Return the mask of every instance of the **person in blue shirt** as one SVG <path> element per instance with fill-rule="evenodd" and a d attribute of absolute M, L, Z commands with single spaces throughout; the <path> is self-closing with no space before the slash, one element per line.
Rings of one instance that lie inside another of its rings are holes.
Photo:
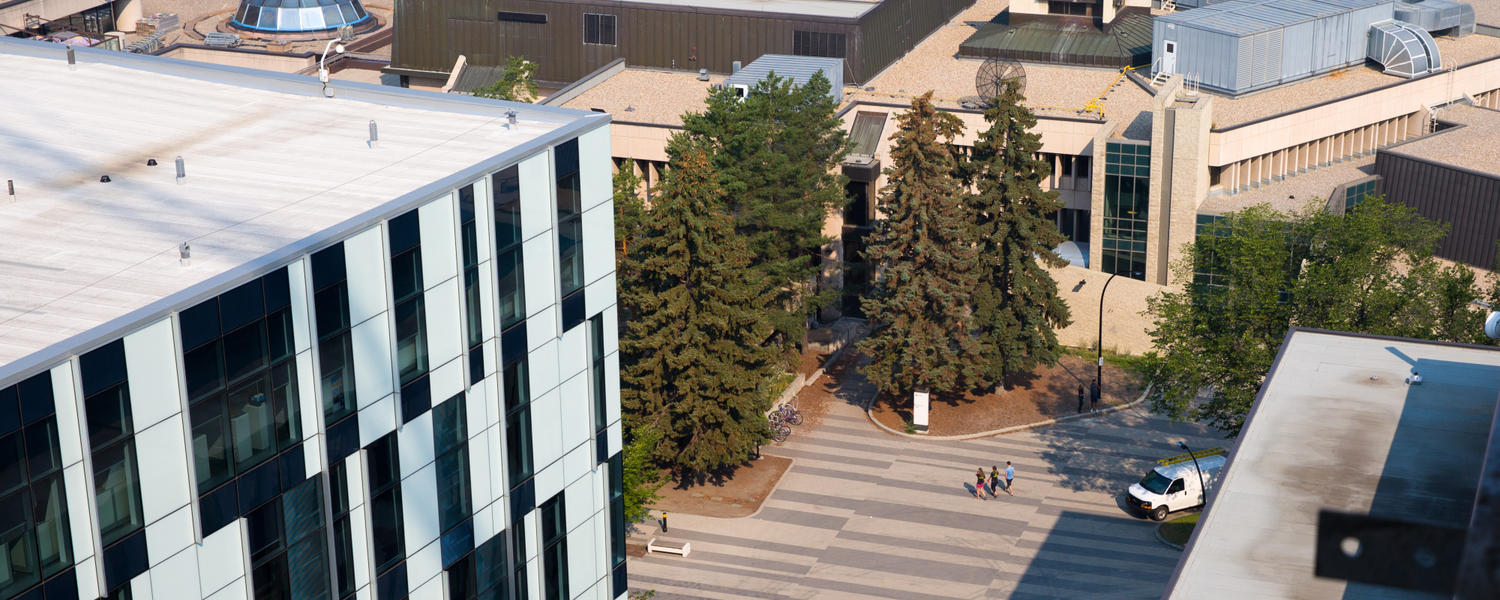
<path fill-rule="evenodd" d="M 1008 494 L 1013 496 L 1013 483 L 1015 471 L 1010 461 L 1006 461 L 1007 467 L 1005 470 L 1005 488 Z"/>

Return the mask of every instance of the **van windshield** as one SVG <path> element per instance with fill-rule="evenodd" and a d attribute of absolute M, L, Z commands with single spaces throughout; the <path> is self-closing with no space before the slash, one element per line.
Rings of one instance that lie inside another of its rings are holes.
<path fill-rule="evenodd" d="M 1153 469 L 1140 481 L 1140 485 L 1147 490 L 1157 494 L 1164 494 L 1168 487 L 1172 482 L 1172 480 L 1162 475 Z"/>

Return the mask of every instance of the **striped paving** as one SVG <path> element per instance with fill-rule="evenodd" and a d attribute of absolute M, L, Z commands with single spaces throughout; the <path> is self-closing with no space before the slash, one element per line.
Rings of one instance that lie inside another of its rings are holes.
<path fill-rule="evenodd" d="M 763 452 L 793 459 L 794 463 L 757 514 L 741 519 L 721 519 L 674 513 L 668 537 L 693 543 L 690 558 L 656 554 L 629 560 L 630 589 L 655 591 L 658 599 L 788 599 L 829 598 L 917 600 L 967 598 L 1158 598 L 1180 555 L 1155 541 L 1151 523 L 1125 514 L 1119 495 L 1159 457 L 1176 454 L 1175 442 L 1182 439 L 1197 448 L 1223 444 L 1223 439 L 1202 426 L 1175 423 L 1134 410 L 1006 436 L 963 441 L 914 440 L 885 434 L 866 422 L 858 406 L 839 404 L 830 408 L 819 426 L 798 428 L 789 442 Z M 1003 464 L 1011 460 L 1017 471 L 1016 494 L 978 502 L 972 495 L 973 469 Z"/>

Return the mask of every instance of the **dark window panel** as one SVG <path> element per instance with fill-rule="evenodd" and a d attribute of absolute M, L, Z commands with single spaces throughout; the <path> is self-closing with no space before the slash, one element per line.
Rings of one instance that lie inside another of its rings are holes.
<path fill-rule="evenodd" d="M 309 478 L 294 486 L 287 488 L 282 498 L 285 528 L 288 544 L 297 542 L 320 530 L 324 522 L 322 508 L 322 487 L 320 478 Z M 297 458 L 301 460 L 300 451 Z"/>
<path fill-rule="evenodd" d="M 497 20 L 501 21 L 534 24 L 547 24 L 549 15 L 541 13 L 528 13 L 505 11 L 497 11 Z"/>
<path fill-rule="evenodd" d="M 216 339 L 214 342 L 184 353 L 184 374 L 188 396 L 192 402 L 223 389 L 224 384 L 224 370 L 220 342 Z"/>
<path fill-rule="evenodd" d="M 217 338 L 222 334 L 219 326 L 218 299 L 214 298 L 206 301 L 179 313 L 179 319 L 183 348 L 192 349 Z"/>
<path fill-rule="evenodd" d="M 102 560 L 107 590 L 114 590 L 128 584 L 130 580 L 146 571 L 148 566 L 148 548 L 145 532 L 139 532 L 104 550 Z"/>
<path fill-rule="evenodd" d="M 449 568 L 463 556 L 472 556 L 474 537 L 473 525 L 472 520 L 465 520 L 452 528 L 442 535 L 440 542 L 440 547 L 444 568 Z"/>
<path fill-rule="evenodd" d="M 477 268 L 471 268 L 464 271 L 464 293 L 466 321 L 466 333 L 467 345 L 471 347 L 480 344 L 483 340 L 481 305 L 481 294 L 479 278 L 479 272 Z"/>
<path fill-rule="evenodd" d="M 341 282 L 314 294 L 314 308 L 316 327 L 319 339 L 325 339 L 350 326 L 349 308 L 347 290 L 347 285 Z"/>
<path fill-rule="evenodd" d="M 608 459 L 608 432 L 605 430 L 597 432 L 595 441 L 596 455 L 596 464 L 604 464 Z"/>
<path fill-rule="evenodd" d="M 396 334 L 396 349 L 400 384 L 405 385 L 428 372 L 428 354 L 424 302 L 420 294 L 408 300 L 397 304 L 394 311 Z"/>
<path fill-rule="evenodd" d="M 223 339 L 226 380 L 233 382 L 251 374 L 265 366 L 267 362 L 264 330 L 264 323 L 258 322 L 254 324 L 226 334 Z"/>
<path fill-rule="evenodd" d="M 485 346 L 476 346 L 470 350 L 468 355 L 469 377 L 468 384 L 472 386 L 484 378 L 484 358 Z"/>
<path fill-rule="evenodd" d="M 460 393 L 433 407 L 434 452 L 438 455 L 445 454 L 464 445 L 468 439 L 466 417 L 466 398 Z"/>
<path fill-rule="evenodd" d="M 329 461 L 334 462 L 342 460 L 360 450 L 359 441 L 358 419 L 351 416 L 328 427 L 328 433 L 327 438 Z"/>
<path fill-rule="evenodd" d="M 500 314 L 500 329 L 505 330 L 524 320 L 526 316 L 525 302 L 524 267 L 523 251 L 521 246 L 517 246 L 499 254 L 496 260 L 496 270 L 499 293 L 497 302 Z"/>
<path fill-rule="evenodd" d="M 0 388 L 0 434 L 5 434 L 18 430 L 22 422 L 16 387 Z"/>
<path fill-rule="evenodd" d="M 559 223 L 557 227 L 559 266 L 559 281 L 562 295 L 567 296 L 583 288 L 584 284 L 582 241 L 583 228 L 580 215 L 577 215 Z M 578 321 L 582 320 L 583 307 L 578 306 Z"/>
<path fill-rule="evenodd" d="M 265 311 L 269 313 L 290 306 L 289 276 L 287 268 L 283 267 L 269 274 L 262 278 L 265 300 Z"/>
<path fill-rule="evenodd" d="M 531 425 L 528 407 L 523 407 L 508 414 L 506 419 L 507 451 L 509 474 L 512 485 L 527 479 L 532 475 L 532 458 Z"/>
<path fill-rule="evenodd" d="M 381 491 L 400 482 L 399 457 L 396 434 L 392 432 L 374 441 L 366 448 L 368 469 L 368 484 L 372 493 Z"/>
<path fill-rule="evenodd" d="M 267 559 L 262 563 L 252 568 L 251 575 L 251 580 L 253 591 L 253 600 L 282 600 L 290 597 L 287 576 L 287 558 L 285 554 L 277 554 Z"/>
<path fill-rule="evenodd" d="M 377 572 L 382 572 L 390 568 L 405 558 L 402 510 L 402 500 L 398 486 L 374 495 L 371 501 L 371 519 L 373 526 L 371 543 Z"/>
<path fill-rule="evenodd" d="M 279 499 L 273 499 L 245 515 L 247 546 L 252 562 L 258 562 L 280 551 L 284 546 L 283 516 Z"/>
<path fill-rule="evenodd" d="M 22 491 L 0 499 L 0 570 L 10 576 L 5 580 L 0 580 L 0 593 L 7 597 L 27 588 L 39 581 L 41 576 L 35 549 L 35 540 L 30 526 L 32 519 L 28 492 Z"/>
<path fill-rule="evenodd" d="M 423 290 L 423 281 L 421 263 L 421 248 L 415 248 L 409 251 L 393 256 L 391 260 L 393 298 L 398 302 L 419 293 Z"/>
<path fill-rule="evenodd" d="M 291 312 L 289 308 L 283 308 L 268 315 L 266 321 L 266 328 L 268 336 L 268 358 L 273 361 L 289 358 L 294 352 L 294 336 Z"/>
<path fill-rule="evenodd" d="M 24 423 L 30 424 L 55 413 L 55 403 L 50 371 L 45 371 L 20 382 L 14 388 L 19 400 L 20 411 Z M 2 398 L 4 392 L 0 392 Z"/>
<path fill-rule="evenodd" d="M 403 423 L 407 423 L 431 409 L 430 378 L 424 374 L 416 378 L 401 389 L 401 406 Z"/>
<path fill-rule="evenodd" d="M 470 600 L 478 596 L 477 561 L 476 552 L 464 556 L 450 563 L 445 559 L 447 576 L 448 600 Z"/>
<path fill-rule="evenodd" d="M 275 433 L 279 448 L 285 449 L 302 441 L 300 413 L 300 404 L 297 394 L 297 386 L 295 366 L 291 361 L 272 366 L 270 374 L 271 380 L 270 394 L 275 422 Z"/>
<path fill-rule="evenodd" d="M 322 532 L 320 515 L 319 527 L 302 540 L 291 545 L 287 551 L 289 597 L 295 599 L 305 599 L 326 598 L 329 582 L 325 544 Z"/>
<path fill-rule="evenodd" d="M 126 380 L 126 367 L 123 340 L 117 340 L 80 356 L 80 365 L 83 393 L 86 398 Z"/>
<path fill-rule="evenodd" d="M 530 512 L 536 508 L 535 499 L 535 491 L 534 480 L 529 478 L 519 483 L 514 480 L 511 481 L 512 488 L 511 497 L 511 503 L 512 515 L 524 515 Z M 513 526 L 517 525 L 513 522 Z"/>
<path fill-rule="evenodd" d="M 570 295 L 564 298 L 561 303 L 563 324 L 563 330 L 568 331 L 582 323 L 586 316 L 585 290 L 580 287 Z M 581 274 L 581 263 L 577 267 Z"/>
<path fill-rule="evenodd" d="M 241 475 L 237 480 L 240 511 L 252 511 L 263 504 L 275 498 L 281 491 L 278 465 L 274 462 L 270 462 Z"/>
<path fill-rule="evenodd" d="M 261 374 L 227 393 L 230 439 L 237 472 L 242 472 L 266 460 L 275 454 L 278 446 L 275 433 L 276 417 L 274 413 L 274 403 L 270 401 L 267 377 Z"/>
<path fill-rule="evenodd" d="M 388 225 L 390 240 L 390 253 L 395 256 L 409 249 L 417 247 L 420 243 L 420 232 L 418 210 L 413 210 L 389 220 Z"/>
<path fill-rule="evenodd" d="M 319 359 L 322 377 L 320 386 L 325 422 L 335 422 L 355 412 L 355 375 L 352 354 L 352 340 L 348 332 L 319 344 Z"/>
<path fill-rule="evenodd" d="M 33 503 L 31 517 L 33 521 L 38 550 L 38 561 L 44 577 L 49 577 L 73 564 L 67 502 L 63 480 L 61 474 L 41 479 L 34 479 L 31 486 L 31 494 Z"/>
<path fill-rule="evenodd" d="M 340 518 L 334 522 L 335 587 L 337 594 L 341 598 L 354 593 L 354 558 L 352 546 L 352 524 L 348 516 Z"/>
<path fill-rule="evenodd" d="M 521 226 L 519 172 L 515 165 L 492 175 L 492 195 L 496 224 L 496 250 L 503 250 L 522 241 Z"/>
<path fill-rule="evenodd" d="M 304 448 L 299 444 L 286 451 L 278 457 L 279 465 L 280 486 L 282 490 L 292 490 L 317 481 L 308 479 L 305 472 L 306 468 L 304 452 Z M 295 531 L 289 527 L 289 531 Z M 287 502 L 292 502 L 289 498 Z"/>
<path fill-rule="evenodd" d="M 45 583 L 43 587 L 45 591 L 44 597 L 48 600 L 58 600 L 62 599 L 71 600 L 79 598 L 77 586 L 77 575 L 71 568 Z"/>
<path fill-rule="evenodd" d="M 199 402 L 190 408 L 191 430 L 191 445 L 195 468 L 195 474 L 199 490 L 208 490 L 231 477 L 233 473 L 227 434 L 228 422 L 225 412 L 223 395 L 216 395 Z"/>
<path fill-rule="evenodd" d="M 627 565 L 622 563 L 615 567 L 612 573 L 612 597 L 618 597 L 627 593 L 628 589 L 628 579 L 626 571 Z"/>
<path fill-rule="evenodd" d="M 108 545 L 137 530 L 143 526 L 138 467 L 132 440 L 125 441 L 93 452 L 93 463 L 96 500 L 102 543 Z"/>
<path fill-rule="evenodd" d="M 314 290 L 322 290 L 329 286 L 346 280 L 346 267 L 344 254 L 343 243 L 340 243 L 313 254 L 310 261 Z"/>
<path fill-rule="evenodd" d="M 30 479 L 35 480 L 60 470 L 62 466 L 60 455 L 57 424 L 55 419 L 50 418 L 28 425 L 25 430 L 25 445 Z"/>
<path fill-rule="evenodd" d="M 501 333 L 501 363 L 507 367 L 519 361 L 524 360 L 527 354 L 527 345 L 528 341 L 526 325 L 523 321 Z"/>
<path fill-rule="evenodd" d="M 447 532 L 466 520 L 472 515 L 471 500 L 472 491 L 469 474 L 469 460 L 467 448 L 461 447 L 456 450 L 438 456 L 435 461 L 437 470 L 438 492 L 438 510 L 441 531 Z"/>
<path fill-rule="evenodd" d="M 264 317 L 265 311 L 263 289 L 259 278 L 236 288 L 219 296 L 220 312 L 220 331 L 232 331 Z"/>
<path fill-rule="evenodd" d="M 238 502 L 238 490 L 235 482 L 231 482 L 207 494 L 200 498 L 200 510 L 204 535 L 208 536 L 236 520 L 240 514 Z"/>

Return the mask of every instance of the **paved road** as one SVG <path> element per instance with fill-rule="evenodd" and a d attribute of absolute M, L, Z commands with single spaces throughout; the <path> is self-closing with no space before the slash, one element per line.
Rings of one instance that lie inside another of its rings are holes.
<path fill-rule="evenodd" d="M 720 519 L 673 513 L 669 538 L 692 542 L 690 558 L 658 554 L 629 559 L 630 589 L 656 591 L 657 600 L 689 598 L 872 598 L 912 600 L 967 598 L 1158 598 L 1163 591 L 1180 554 L 1155 542 L 1151 523 L 1123 513 L 1119 494 L 1143 474 L 1154 459 L 1177 453 L 1173 443 L 1181 438 L 1197 448 L 1221 444 L 1223 440 L 1205 428 L 1129 411 L 1024 433 L 960 442 L 940 442 L 900 438 L 876 430 L 855 406 L 838 401 L 815 429 L 799 428 L 788 443 L 765 452 L 791 458 L 795 462 L 757 515 L 738 519 Z M 980 501 L 972 496 L 973 469 L 1003 463 L 1010 459 L 1017 469 L 1016 496 Z"/>

